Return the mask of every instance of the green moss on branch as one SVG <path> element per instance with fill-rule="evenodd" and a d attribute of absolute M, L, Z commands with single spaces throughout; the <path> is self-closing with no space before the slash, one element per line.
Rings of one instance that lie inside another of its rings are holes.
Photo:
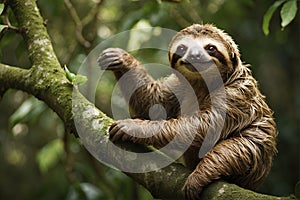
<path fill-rule="evenodd" d="M 19 28 L 27 45 L 30 60 L 35 67 L 60 68 L 60 65 L 53 50 L 50 38 L 48 34 L 42 17 L 41 16 L 35 0 L 8 0 L 7 2 L 12 9 L 17 20 Z"/>

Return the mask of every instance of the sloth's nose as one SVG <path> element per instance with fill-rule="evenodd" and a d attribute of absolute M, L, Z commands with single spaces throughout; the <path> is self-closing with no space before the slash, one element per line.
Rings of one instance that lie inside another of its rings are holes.
<path fill-rule="evenodd" d="M 204 55 L 203 51 L 200 50 L 202 49 L 196 48 L 192 48 L 189 53 L 187 57 L 187 60 L 192 63 L 199 62 L 201 61 Z"/>

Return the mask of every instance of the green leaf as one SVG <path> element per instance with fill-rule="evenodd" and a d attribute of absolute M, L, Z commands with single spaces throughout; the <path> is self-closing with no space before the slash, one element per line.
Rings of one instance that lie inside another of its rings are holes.
<path fill-rule="evenodd" d="M 5 5 L 2 3 L 0 3 L 0 14 L 3 12 Z"/>
<path fill-rule="evenodd" d="M 67 67 L 65 65 L 64 67 L 66 74 L 67 79 L 71 82 L 72 82 L 73 85 L 80 85 L 86 82 L 88 79 L 87 77 L 82 75 L 78 74 L 77 75 L 69 71 Z"/>
<path fill-rule="evenodd" d="M 297 13 L 297 0 L 290 0 L 285 3 L 284 4 L 282 8 L 280 13 L 282 21 L 281 24 L 282 28 L 286 27 L 295 17 Z"/>
<path fill-rule="evenodd" d="M 72 82 L 76 85 L 80 85 L 85 83 L 88 79 L 87 77 L 79 74 L 78 73 L 75 77 L 74 82 Z"/>
<path fill-rule="evenodd" d="M 7 25 L 0 24 L 0 32 L 4 29 L 8 27 Z"/>
<path fill-rule="evenodd" d="M 81 199 L 88 200 L 96 200 L 105 198 L 103 196 L 102 190 L 101 192 L 98 188 L 98 187 L 90 183 L 76 183 L 78 184 L 73 184 L 70 188 L 66 198 L 66 200 L 83 200 Z"/>
<path fill-rule="evenodd" d="M 47 107 L 43 102 L 33 97 L 30 97 L 22 103 L 22 105 L 10 116 L 9 121 L 9 130 L 11 134 L 12 132 L 12 131 L 15 125 L 19 123 L 25 123 L 34 121 L 44 112 Z"/>
<path fill-rule="evenodd" d="M 37 153 L 36 160 L 38 164 L 40 171 L 43 173 L 47 172 L 48 170 L 56 164 L 57 164 L 59 160 L 63 157 L 64 153 L 64 149 L 62 140 L 60 139 L 55 139 L 47 144 Z"/>
<path fill-rule="evenodd" d="M 67 79 L 71 82 L 73 83 L 75 79 L 76 75 L 68 70 L 67 66 L 65 65 L 64 67 L 66 74 Z"/>
<path fill-rule="evenodd" d="M 265 35 L 268 35 L 269 33 L 269 27 L 270 21 L 274 13 L 279 6 L 287 0 L 279 0 L 275 2 L 273 2 L 275 3 L 271 5 L 265 14 L 263 19 L 263 23 L 262 28 Z"/>

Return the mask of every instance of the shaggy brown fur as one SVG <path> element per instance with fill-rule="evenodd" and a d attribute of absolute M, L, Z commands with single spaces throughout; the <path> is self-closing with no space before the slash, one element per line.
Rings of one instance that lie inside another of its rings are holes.
<path fill-rule="evenodd" d="M 273 157 L 276 153 L 276 128 L 271 111 L 265 102 L 264 97 L 257 88 L 257 84 L 246 65 L 242 64 L 237 46 L 229 36 L 221 30 L 211 25 L 201 25 L 195 24 L 179 32 L 173 39 L 169 48 L 169 55 L 171 66 L 175 73 L 161 80 L 153 80 L 137 60 L 123 50 L 116 48 L 107 49 L 99 56 L 99 64 L 104 69 L 112 70 L 119 81 L 119 85 L 130 105 L 136 119 L 128 119 L 117 121 L 111 126 L 110 135 L 112 141 L 120 140 L 128 140 L 136 143 L 152 145 L 159 148 L 168 144 L 175 136 L 181 138 L 176 147 L 191 143 L 190 147 L 184 154 L 187 167 L 194 170 L 187 179 L 183 189 L 186 199 L 197 199 L 203 187 L 214 180 L 222 178 L 249 189 L 255 189 L 259 186 L 270 170 Z M 193 69 L 193 63 L 184 58 L 191 53 L 189 43 L 181 56 L 179 46 L 184 38 L 200 41 L 202 46 L 216 65 L 219 73 L 214 72 L 211 67 L 203 68 L 202 63 L 196 63 Z M 211 141 L 212 149 L 199 159 L 199 150 L 205 138 L 209 133 L 215 141 Z M 191 96 L 191 92 L 187 88 L 189 83 L 196 95 L 196 101 Z M 217 78 L 218 74 L 221 76 L 222 84 L 218 83 Z M 153 113 L 149 115 L 149 109 L 154 109 Z M 156 103 L 164 107 L 156 106 Z"/>

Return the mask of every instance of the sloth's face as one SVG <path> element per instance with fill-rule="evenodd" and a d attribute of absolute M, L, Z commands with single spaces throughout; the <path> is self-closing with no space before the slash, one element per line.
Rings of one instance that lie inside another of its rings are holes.
<path fill-rule="evenodd" d="M 233 72 L 233 66 L 231 62 L 230 56 L 226 47 L 222 43 L 215 40 L 206 36 L 195 38 L 187 36 L 182 36 L 176 39 L 170 48 L 170 60 L 172 68 L 176 69 L 184 75 L 189 77 L 193 77 L 197 78 L 197 76 L 210 75 L 217 73 L 221 74 L 222 78 Z"/>

